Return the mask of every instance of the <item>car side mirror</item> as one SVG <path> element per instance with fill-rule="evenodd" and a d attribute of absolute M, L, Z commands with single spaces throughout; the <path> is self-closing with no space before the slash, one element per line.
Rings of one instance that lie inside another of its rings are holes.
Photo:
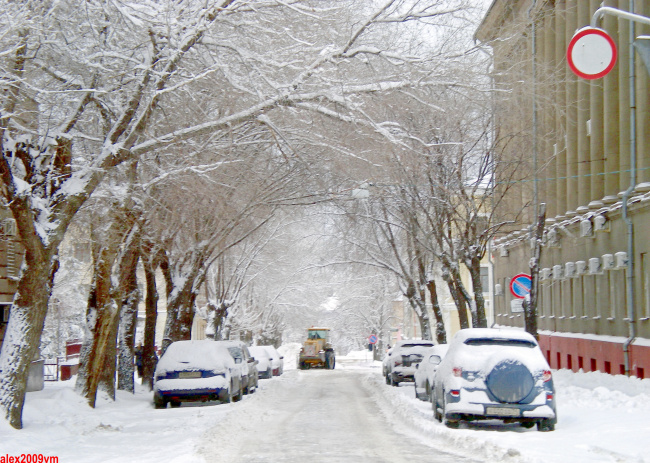
<path fill-rule="evenodd" d="M 433 365 L 437 365 L 440 364 L 441 360 L 442 359 L 438 356 L 431 356 L 429 362 L 430 363 Z"/>
<path fill-rule="evenodd" d="M 419 369 L 419 363 L 414 366 L 416 367 L 414 368 Z"/>
<path fill-rule="evenodd" d="M 242 363 L 242 359 L 240 358 L 235 358 L 235 362 L 236 364 L 240 364 Z"/>
<path fill-rule="evenodd" d="M 280 356 L 280 359 L 284 359 L 284 357 L 282 356 Z"/>

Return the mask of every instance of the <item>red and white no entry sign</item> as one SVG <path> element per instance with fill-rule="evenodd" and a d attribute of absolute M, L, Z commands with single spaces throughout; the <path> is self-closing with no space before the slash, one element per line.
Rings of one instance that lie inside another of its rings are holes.
<path fill-rule="evenodd" d="M 568 65 L 575 74 L 584 79 L 597 79 L 605 76 L 615 66 L 617 55 L 617 50 L 614 42 L 607 32 L 601 29 L 588 26 L 577 31 L 574 35 L 569 44 L 567 51 L 567 57 Z"/>

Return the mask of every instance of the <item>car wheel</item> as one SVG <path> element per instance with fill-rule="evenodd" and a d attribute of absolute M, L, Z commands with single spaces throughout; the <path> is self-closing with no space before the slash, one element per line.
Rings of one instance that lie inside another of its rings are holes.
<path fill-rule="evenodd" d="M 387 385 L 391 385 L 390 375 L 388 373 L 386 376 L 385 374 L 386 383 Z"/>
<path fill-rule="evenodd" d="M 243 397 L 243 388 L 240 382 L 240 386 L 237 395 L 235 395 L 232 397 L 232 401 L 235 402 L 236 402 L 240 401 Z"/>
<path fill-rule="evenodd" d="M 438 408 L 438 404 L 436 399 L 434 396 L 432 399 L 432 406 L 434 415 L 434 419 L 441 423 L 442 423 L 443 419 L 442 415 Z"/>
<path fill-rule="evenodd" d="M 542 419 L 537 422 L 537 430 L 543 432 L 555 431 L 555 425 L 552 420 L 548 419 Z"/>
<path fill-rule="evenodd" d="M 169 401 L 171 408 L 179 408 L 181 406 L 181 402 L 177 401 Z"/>
<path fill-rule="evenodd" d="M 332 356 L 331 352 L 327 352 L 326 354 L 325 363 L 325 368 L 328 369 L 333 369 L 332 360 Z"/>
<path fill-rule="evenodd" d="M 271 379 L 272 377 L 272 371 L 270 368 L 266 371 L 265 376 L 267 379 Z M 301 368 L 303 368 L 302 365 Z"/>
<path fill-rule="evenodd" d="M 444 419 L 444 423 L 448 428 L 455 429 L 459 428 L 460 422 L 459 420 L 449 420 L 446 415 L 446 402 L 445 393 L 443 390 L 443 399 L 442 418 Z"/>
<path fill-rule="evenodd" d="M 522 421 L 521 426 L 527 429 L 530 429 L 534 427 L 535 426 L 535 422 L 523 422 Z"/>
<path fill-rule="evenodd" d="M 230 403 L 232 400 L 231 391 L 230 389 L 226 389 L 226 390 L 221 392 L 219 396 L 219 400 L 223 403 Z"/>
<path fill-rule="evenodd" d="M 392 375 L 390 375 L 390 382 L 391 386 L 396 387 L 400 386 L 399 385 L 399 381 L 397 381 L 394 379 Z"/>
<path fill-rule="evenodd" d="M 166 402 L 162 396 L 161 394 L 155 393 L 154 396 L 153 400 L 155 409 L 162 409 L 166 408 Z"/>

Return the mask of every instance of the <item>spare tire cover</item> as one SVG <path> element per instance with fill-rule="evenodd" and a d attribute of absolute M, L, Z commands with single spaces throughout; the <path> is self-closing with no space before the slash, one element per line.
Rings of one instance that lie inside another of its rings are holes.
<path fill-rule="evenodd" d="M 534 386 L 534 379 L 527 367 L 517 360 L 504 360 L 496 365 L 488 375 L 486 383 L 489 390 L 500 402 L 511 403 L 517 403 L 527 397 Z"/>

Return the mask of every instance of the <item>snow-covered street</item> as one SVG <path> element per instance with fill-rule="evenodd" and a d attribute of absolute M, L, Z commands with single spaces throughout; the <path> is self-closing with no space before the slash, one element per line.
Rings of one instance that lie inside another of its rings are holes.
<path fill-rule="evenodd" d="M 596 373 L 575 373 L 565 370 L 554 372 L 558 398 L 559 422 L 555 432 L 542 433 L 520 427 L 481 423 L 461 426 L 458 430 L 449 429 L 433 420 L 430 404 L 415 399 L 412 385 L 405 384 L 398 388 L 385 385 L 379 362 L 370 362 L 364 352 L 338 359 L 337 370 L 297 371 L 289 361 L 283 376 L 260 382 L 260 389 L 239 403 L 223 404 L 186 404 L 176 409 L 154 410 L 149 393 L 140 388 L 135 395 L 120 392 L 116 403 L 103 399 L 93 411 L 73 390 L 73 382 L 47 383 L 44 391 L 28 393 L 23 430 L 15 430 L 4 423 L 0 427 L 0 456 L 28 454 L 58 457 L 58 462 L 250 462 L 429 461 L 500 461 L 516 463 L 554 462 L 650 462 L 650 443 L 646 437 L 650 432 L 650 381 Z"/>

